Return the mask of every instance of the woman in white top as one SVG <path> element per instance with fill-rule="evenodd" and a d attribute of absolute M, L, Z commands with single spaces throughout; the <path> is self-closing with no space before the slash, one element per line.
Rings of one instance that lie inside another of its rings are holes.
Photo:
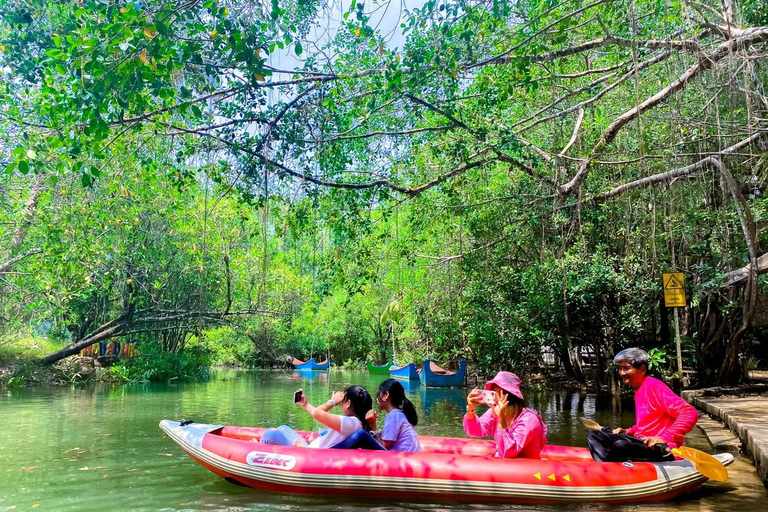
<path fill-rule="evenodd" d="M 331 448 L 359 430 L 369 431 L 370 427 L 365 419 L 366 413 L 372 409 L 372 397 L 362 386 L 354 385 L 343 391 L 334 392 L 331 399 L 322 405 L 315 407 L 308 402 L 306 395 L 302 395 L 297 403 L 309 413 L 314 419 L 328 428 L 310 443 L 288 426 L 283 425 L 275 429 L 269 429 L 262 434 L 261 442 L 267 444 L 302 446 L 313 448 Z M 329 411 L 338 405 L 342 407 L 342 415 L 331 414 Z"/>

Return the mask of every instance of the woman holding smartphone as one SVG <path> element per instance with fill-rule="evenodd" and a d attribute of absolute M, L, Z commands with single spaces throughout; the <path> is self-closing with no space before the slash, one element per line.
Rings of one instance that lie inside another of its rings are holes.
<path fill-rule="evenodd" d="M 539 459 L 541 450 L 546 443 L 547 428 L 540 416 L 535 410 L 527 408 L 523 395 L 520 389 L 521 380 L 513 373 L 502 371 L 485 385 L 485 391 L 474 389 L 468 396 L 467 412 L 463 419 L 464 432 L 471 437 L 482 437 L 493 436 L 497 449 L 495 456 L 509 458 L 518 457 Z M 475 414 L 475 406 L 482 403 L 488 405 L 489 409 L 479 419 Z"/>
<path fill-rule="evenodd" d="M 262 434 L 261 442 L 266 444 L 304 446 L 311 448 L 330 448 L 342 442 L 348 437 L 359 430 L 370 430 L 366 418 L 366 413 L 372 409 L 372 400 L 370 395 L 362 386 L 354 385 L 342 391 L 334 392 L 330 400 L 323 404 L 316 407 L 309 403 L 306 396 L 299 389 L 294 395 L 294 401 L 306 411 L 317 421 L 328 428 L 321 432 L 319 436 L 309 443 L 290 427 L 283 425 L 275 429 L 269 429 Z M 342 416 L 328 412 L 337 406 L 341 406 Z"/>

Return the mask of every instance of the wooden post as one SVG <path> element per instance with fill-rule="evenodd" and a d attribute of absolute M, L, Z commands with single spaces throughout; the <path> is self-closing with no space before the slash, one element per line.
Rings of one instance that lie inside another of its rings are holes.
<path fill-rule="evenodd" d="M 674 316 L 676 339 L 676 349 L 677 363 L 679 384 L 681 391 L 684 387 L 683 371 L 682 356 L 681 345 L 680 330 L 679 315 L 677 306 L 674 308 Z"/>
<path fill-rule="evenodd" d="M 679 317 L 678 308 L 686 306 L 686 302 L 683 273 L 663 273 L 663 288 L 666 307 L 670 307 L 674 309 L 674 317 L 676 341 L 676 351 L 678 375 L 679 389 L 683 390 L 683 372 Z"/>

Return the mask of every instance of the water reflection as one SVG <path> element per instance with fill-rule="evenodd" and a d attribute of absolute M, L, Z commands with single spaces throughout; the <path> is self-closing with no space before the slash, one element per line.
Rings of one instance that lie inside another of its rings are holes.
<path fill-rule="evenodd" d="M 407 394 L 413 394 L 417 392 L 421 387 L 420 381 L 413 379 L 396 379 L 403 387 Z"/>
<path fill-rule="evenodd" d="M 327 383 L 329 378 L 329 370 L 322 371 L 314 370 L 306 370 L 296 369 L 298 370 L 293 370 L 292 377 L 297 380 L 307 380 L 312 382 L 317 381 L 323 383 Z"/>
<path fill-rule="evenodd" d="M 450 388 L 428 388 L 420 385 L 418 391 L 423 409 L 423 413 L 427 416 L 432 416 L 434 407 L 451 408 L 463 414 L 466 403 L 466 393 L 464 389 Z"/>

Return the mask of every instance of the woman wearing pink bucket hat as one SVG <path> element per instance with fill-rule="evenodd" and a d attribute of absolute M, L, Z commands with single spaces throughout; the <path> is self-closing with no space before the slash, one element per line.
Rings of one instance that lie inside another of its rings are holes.
<path fill-rule="evenodd" d="M 464 432 L 471 437 L 482 437 L 493 436 L 497 449 L 495 456 L 510 458 L 517 457 L 538 459 L 542 448 L 546 443 L 547 428 L 540 416 L 535 410 L 527 408 L 520 387 L 521 379 L 511 372 L 501 371 L 485 385 L 486 393 L 476 388 L 468 395 L 467 412 L 463 419 Z M 490 407 L 479 419 L 475 414 L 475 406 L 484 403 Z"/>

